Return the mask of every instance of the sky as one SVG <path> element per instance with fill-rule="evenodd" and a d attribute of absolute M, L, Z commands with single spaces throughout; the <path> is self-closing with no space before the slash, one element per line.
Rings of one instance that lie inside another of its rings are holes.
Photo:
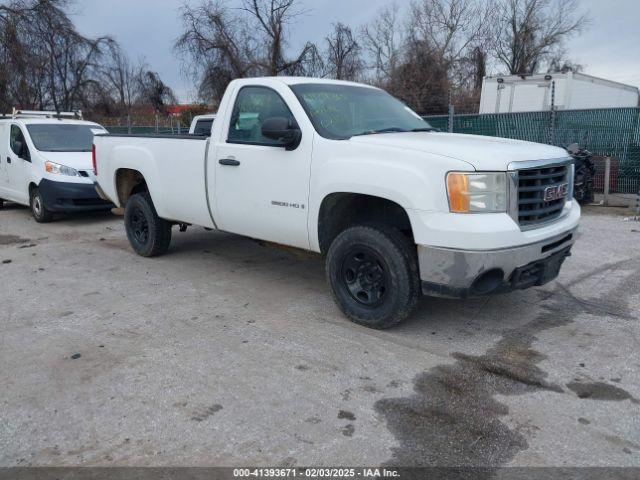
<path fill-rule="evenodd" d="M 174 91 L 182 102 L 194 101 L 196 90 L 192 81 L 183 75 L 181 60 L 173 52 L 172 45 L 181 32 L 179 9 L 185 0 L 77 0 L 73 15 L 78 30 L 84 35 L 93 37 L 109 35 L 116 39 L 132 59 L 144 58 L 151 68 L 159 72 L 162 78 Z M 589 13 L 592 22 L 583 33 L 568 42 L 567 47 L 569 58 L 574 62 L 584 66 L 584 73 L 640 87 L 640 29 L 637 21 L 640 16 L 640 0 L 578 0 L 580 9 Z M 297 19 L 296 25 L 292 25 L 289 41 L 292 50 L 308 41 L 321 43 L 330 30 L 333 23 L 340 22 L 355 27 L 365 24 L 372 19 L 380 8 L 389 4 L 391 0 L 301 0 L 306 13 Z M 408 5 L 408 0 L 397 0 L 399 6 Z M 228 0 L 229 6 L 237 5 L 239 0 Z M 186 0 L 193 5 L 199 4 L 200 0 Z M 504 73 L 497 70 L 493 74 Z"/>

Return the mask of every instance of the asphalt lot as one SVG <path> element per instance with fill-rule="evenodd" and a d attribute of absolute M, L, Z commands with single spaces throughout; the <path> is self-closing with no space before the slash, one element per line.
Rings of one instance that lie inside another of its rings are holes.
<path fill-rule="evenodd" d="M 267 247 L 245 238 L 193 228 L 182 235 L 175 230 L 171 253 L 159 259 L 142 259 L 130 251 L 120 218 L 100 214 L 65 218 L 48 225 L 36 225 L 26 208 L 7 205 L 0 214 L 0 466 L 221 465 L 228 466 L 397 465 L 640 466 L 640 222 L 625 222 L 617 210 L 591 210 L 584 215 L 580 238 L 559 279 L 544 287 L 491 298 L 457 301 L 424 299 L 416 315 L 404 325 L 386 332 L 368 330 L 345 321 L 330 299 L 320 258 Z"/>

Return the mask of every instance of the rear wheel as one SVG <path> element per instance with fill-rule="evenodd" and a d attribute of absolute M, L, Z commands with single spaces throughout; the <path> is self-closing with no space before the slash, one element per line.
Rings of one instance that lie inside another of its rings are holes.
<path fill-rule="evenodd" d="M 326 265 L 327 277 L 334 299 L 344 314 L 354 322 L 371 328 L 384 329 L 397 325 L 411 314 L 421 294 L 415 246 L 397 229 L 383 225 L 362 225 L 349 228 L 341 233 L 333 242 L 327 255 Z"/>
<path fill-rule="evenodd" d="M 145 192 L 131 196 L 126 205 L 125 212 L 125 226 L 128 239 L 135 252 L 142 256 L 147 257 L 160 256 L 167 252 L 171 241 L 171 224 L 158 216 L 149 193 Z"/>
<path fill-rule="evenodd" d="M 37 187 L 31 188 L 30 197 L 30 206 L 32 215 L 36 222 L 41 223 L 50 223 L 53 219 L 53 212 L 47 209 L 45 205 L 44 200 L 41 193 Z"/>

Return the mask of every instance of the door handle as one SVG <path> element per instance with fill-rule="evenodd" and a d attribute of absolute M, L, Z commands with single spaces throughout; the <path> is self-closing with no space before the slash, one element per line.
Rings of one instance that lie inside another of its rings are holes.
<path fill-rule="evenodd" d="M 9 164 L 13 163 L 12 162 L 10 157 L 7 157 L 7 163 Z"/>
<path fill-rule="evenodd" d="M 225 158 L 227 159 L 221 159 L 219 160 L 219 164 L 227 166 L 240 166 L 241 163 L 237 160 L 229 158 Z"/>

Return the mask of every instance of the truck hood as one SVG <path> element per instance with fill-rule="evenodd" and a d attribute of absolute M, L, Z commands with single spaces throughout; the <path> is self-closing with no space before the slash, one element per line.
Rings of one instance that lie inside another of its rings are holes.
<path fill-rule="evenodd" d="M 45 161 L 49 161 L 76 169 L 77 170 L 92 170 L 92 152 L 48 152 L 38 151 L 39 156 Z"/>
<path fill-rule="evenodd" d="M 432 132 L 409 132 L 405 133 L 387 133 L 352 137 L 349 141 L 362 144 L 377 145 L 401 149 L 408 149 L 456 159 L 469 163 L 478 171 L 486 170 L 491 171 L 506 171 L 511 162 L 554 159 L 564 158 L 568 157 L 567 152 L 561 148 L 535 143 L 496 137 L 473 135 Z"/>

